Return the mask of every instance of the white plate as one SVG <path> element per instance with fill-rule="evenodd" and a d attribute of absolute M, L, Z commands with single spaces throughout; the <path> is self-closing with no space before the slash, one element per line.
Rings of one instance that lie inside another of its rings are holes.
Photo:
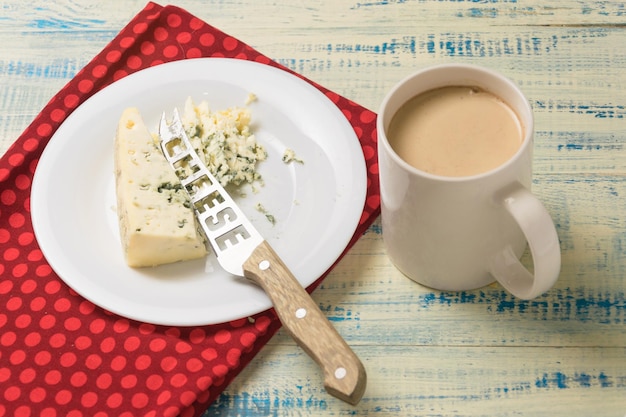
<path fill-rule="evenodd" d="M 125 264 L 119 238 L 113 170 L 113 143 L 118 120 L 125 107 L 138 107 L 148 127 L 155 132 L 159 115 L 176 107 L 182 109 L 186 98 L 190 96 L 197 102 L 207 99 L 212 110 L 244 105 L 249 93 L 254 93 L 259 99 L 249 105 L 257 138 L 267 149 L 270 157 L 258 167 L 266 183 L 257 194 L 249 190 L 245 197 L 233 197 L 303 285 L 309 286 L 332 265 L 346 247 L 358 224 L 365 200 L 367 177 L 362 151 L 352 127 L 334 104 L 316 88 L 287 72 L 260 63 L 222 58 L 209 58 L 179 61 L 150 68 L 121 79 L 93 96 L 71 114 L 54 135 L 41 156 L 33 182 L 31 204 L 33 225 L 40 247 L 53 269 L 74 290 L 97 305 L 125 317 L 155 324 L 189 326 L 219 323 L 255 314 L 271 307 L 271 301 L 260 288 L 221 269 L 212 254 L 206 259 L 150 268 L 132 269 Z M 292 148 L 305 164 L 286 164 L 280 161 L 285 148 Z M 260 202 L 277 220 L 274 226 L 254 206 Z"/>

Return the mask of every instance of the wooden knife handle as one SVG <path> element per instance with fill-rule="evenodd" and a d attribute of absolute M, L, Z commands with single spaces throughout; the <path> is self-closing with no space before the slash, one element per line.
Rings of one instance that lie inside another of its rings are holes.
<path fill-rule="evenodd" d="M 295 340 L 324 371 L 324 388 L 333 396 L 353 405 L 359 402 L 365 390 L 366 384 L 366 372 L 360 360 L 328 320 L 310 296 L 284 264 L 268 243 L 264 240 L 253 252 L 243 266 L 245 276 L 262 287 L 271 300 L 282 324 Z"/>

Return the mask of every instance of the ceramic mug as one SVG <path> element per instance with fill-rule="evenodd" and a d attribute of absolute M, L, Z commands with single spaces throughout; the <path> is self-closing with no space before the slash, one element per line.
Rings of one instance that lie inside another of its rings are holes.
<path fill-rule="evenodd" d="M 514 83 L 500 74 L 489 69 L 472 65 L 448 64 L 423 69 L 399 82 L 385 97 L 379 110 L 377 124 L 383 238 L 388 256 L 401 272 L 415 281 L 433 289 L 455 291 L 476 289 L 497 281 L 512 294 L 523 299 L 535 298 L 550 289 L 558 278 L 561 262 L 559 241 L 553 221 L 544 206 L 531 192 L 533 133 L 533 114 L 527 99 Z M 420 93 L 445 86 L 465 86 L 478 87 L 498 97 L 514 111 L 523 127 L 523 136 L 521 145 L 515 154 L 499 166 L 484 173 L 459 177 L 435 175 L 416 168 L 403 160 L 391 146 L 387 134 L 392 119 L 403 104 Z M 519 260 L 528 245 L 532 258 L 532 270 L 527 269 Z"/>

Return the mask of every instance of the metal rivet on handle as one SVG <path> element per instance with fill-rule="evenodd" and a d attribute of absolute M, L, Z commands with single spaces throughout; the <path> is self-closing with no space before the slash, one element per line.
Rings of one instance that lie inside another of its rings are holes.
<path fill-rule="evenodd" d="M 301 319 L 305 317 L 307 313 L 307 310 L 304 308 L 300 308 L 296 310 L 295 315 L 298 319 Z"/>
<path fill-rule="evenodd" d="M 334 374 L 337 379 L 342 379 L 347 375 L 347 371 L 345 368 L 341 367 L 340 367 L 336 369 Z"/>
<path fill-rule="evenodd" d="M 258 265 L 261 270 L 267 270 L 270 266 L 270 262 L 268 260 L 264 260 L 260 262 L 259 265 Z"/>

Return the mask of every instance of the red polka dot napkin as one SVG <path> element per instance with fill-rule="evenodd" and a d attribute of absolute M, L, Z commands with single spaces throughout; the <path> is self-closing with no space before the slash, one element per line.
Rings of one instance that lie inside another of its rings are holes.
<path fill-rule="evenodd" d="M 281 326 L 272 309 L 249 318 L 216 325 L 192 328 L 160 326 L 133 321 L 110 313 L 84 299 L 63 283 L 46 262 L 34 236 L 29 211 L 31 181 L 42 151 L 56 130 L 69 114 L 90 96 L 115 81 L 133 72 L 169 61 L 202 57 L 225 57 L 252 60 L 289 71 L 235 38 L 231 37 L 179 8 L 149 3 L 111 42 L 54 97 L 0 160 L 0 416 L 72 416 L 199 416 Z M 379 211 L 379 196 L 377 176 L 375 114 L 353 102 L 312 82 L 340 108 L 360 139 L 369 172 L 367 201 L 351 246 L 374 220 Z M 307 289 L 311 292 L 325 277 L 321 277 Z"/>

